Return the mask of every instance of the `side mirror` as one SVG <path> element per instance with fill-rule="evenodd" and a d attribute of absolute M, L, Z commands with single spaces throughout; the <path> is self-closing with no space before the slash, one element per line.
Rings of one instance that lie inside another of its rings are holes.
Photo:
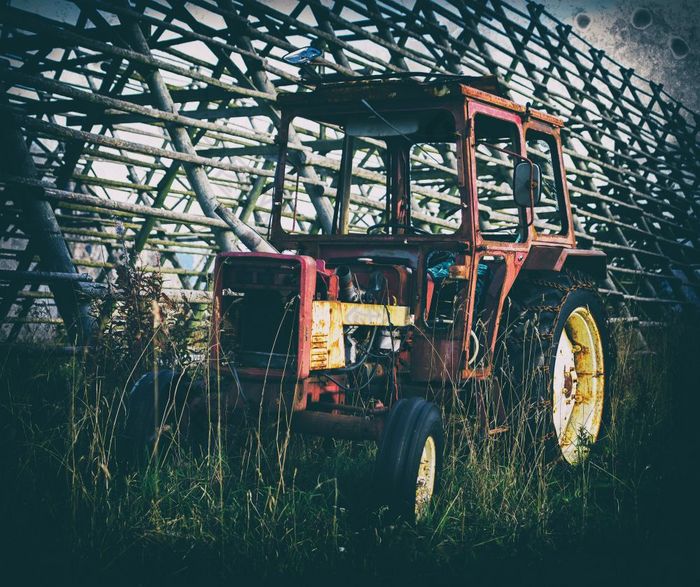
<path fill-rule="evenodd" d="M 309 46 L 298 49 L 286 54 L 282 59 L 287 63 L 295 65 L 304 65 L 312 62 L 322 54 L 322 51 L 312 46 Z"/>
<path fill-rule="evenodd" d="M 541 174 L 540 167 L 536 164 L 526 161 L 521 161 L 515 167 L 513 181 L 513 196 L 517 206 L 526 207 L 539 204 L 541 196 Z"/>

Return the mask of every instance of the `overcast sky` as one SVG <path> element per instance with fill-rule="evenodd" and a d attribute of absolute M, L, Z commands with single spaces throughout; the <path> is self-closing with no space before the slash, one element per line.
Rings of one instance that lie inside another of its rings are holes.
<path fill-rule="evenodd" d="M 604 50 L 614 59 L 635 70 L 641 76 L 663 84 L 666 90 L 696 112 L 700 111 L 699 85 L 700 77 L 700 62 L 698 50 L 698 37 L 700 33 L 700 0 L 648 0 L 644 1 L 628 0 L 543 0 L 542 4 L 559 19 L 573 26 L 576 31 L 593 45 Z"/>

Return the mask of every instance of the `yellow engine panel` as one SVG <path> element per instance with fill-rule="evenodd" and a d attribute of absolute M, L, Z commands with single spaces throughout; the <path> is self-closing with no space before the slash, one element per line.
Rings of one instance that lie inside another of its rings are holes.
<path fill-rule="evenodd" d="M 345 349 L 343 333 L 343 326 L 386 326 L 405 327 L 413 324 L 413 317 L 410 313 L 408 307 L 373 304 L 352 303 L 337 301 L 312 301 L 312 312 L 311 351 L 310 370 L 318 370 L 340 368 L 345 367 Z"/>

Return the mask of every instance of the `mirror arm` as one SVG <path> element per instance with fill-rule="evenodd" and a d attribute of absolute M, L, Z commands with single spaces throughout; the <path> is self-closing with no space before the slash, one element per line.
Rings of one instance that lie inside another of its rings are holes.
<path fill-rule="evenodd" d="M 477 142 L 477 145 L 483 145 L 497 151 L 502 152 L 522 161 L 526 161 L 532 165 L 532 161 L 528 158 L 508 149 L 502 148 L 492 144 L 484 142 Z"/>

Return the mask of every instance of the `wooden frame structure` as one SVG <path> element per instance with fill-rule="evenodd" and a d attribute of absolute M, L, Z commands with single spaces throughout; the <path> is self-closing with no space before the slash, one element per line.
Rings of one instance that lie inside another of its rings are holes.
<path fill-rule="evenodd" d="M 563 142 L 578 239 L 606 251 L 611 266 L 604 287 L 616 319 L 648 323 L 700 301 L 700 150 L 697 141 L 700 119 L 653 82 L 641 78 L 590 45 L 537 4 L 487 0 L 416 0 L 410 4 L 391 0 L 300 0 L 290 3 L 244 0 L 138 0 L 134 1 L 75 0 L 58 3 L 5 5 L 0 10 L 0 109 L 7 150 L 0 163 L 0 341 L 7 343 L 67 332 L 71 340 L 86 341 L 91 327 L 88 308 L 90 298 L 107 295 L 104 285 L 125 246 L 147 266 L 164 274 L 167 288 L 180 291 L 194 303 L 209 303 L 209 275 L 216 250 L 265 250 L 275 155 L 276 95 L 299 89 L 299 71 L 281 59 L 287 52 L 309 42 L 325 51 L 317 66 L 327 74 L 360 75 L 407 71 L 473 75 L 496 74 L 512 98 L 566 119 Z M 306 161 L 299 171 L 301 180 L 332 199 L 329 171 L 335 163 L 321 156 Z M 293 136 L 300 149 L 324 138 L 297 128 Z M 454 165 L 446 155 L 442 167 Z"/>

